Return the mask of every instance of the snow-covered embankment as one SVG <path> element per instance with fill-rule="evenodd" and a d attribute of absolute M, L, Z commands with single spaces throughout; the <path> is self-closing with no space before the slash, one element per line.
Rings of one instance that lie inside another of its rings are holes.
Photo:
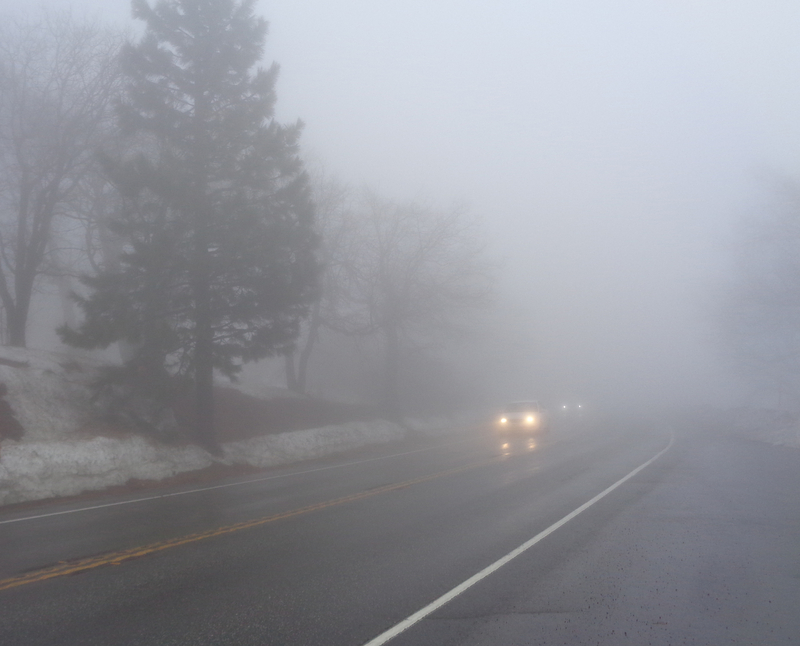
<path fill-rule="evenodd" d="M 223 458 L 215 458 L 195 445 L 169 446 L 142 436 L 89 430 L 98 414 L 91 403 L 90 382 L 100 364 L 83 355 L 2 347 L 0 351 L 0 381 L 8 386 L 8 400 L 25 430 L 22 441 L 4 440 L 0 446 L 0 505 L 69 495 L 124 484 L 132 479 L 159 480 L 184 472 L 205 468 L 216 462 L 228 465 L 242 464 L 265 467 L 312 459 L 370 444 L 383 443 L 402 438 L 406 431 L 398 425 L 380 420 L 361 422 L 261 436 L 223 444 Z"/>
<path fill-rule="evenodd" d="M 238 464 L 265 467 L 313 459 L 375 443 L 383 443 L 402 438 L 405 431 L 398 425 L 379 420 L 269 435 L 223 444 L 224 456 L 216 459 L 197 446 L 173 447 L 161 445 L 140 436 L 120 438 L 98 437 L 81 440 L 14 442 L 4 443 L 0 460 L 0 505 L 75 494 L 123 484 L 132 479 L 160 480 L 184 472 L 205 468 L 216 462 L 228 465 Z"/>

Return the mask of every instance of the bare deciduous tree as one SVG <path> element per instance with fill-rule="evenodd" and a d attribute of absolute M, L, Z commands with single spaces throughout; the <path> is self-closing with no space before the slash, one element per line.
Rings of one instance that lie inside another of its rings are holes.
<path fill-rule="evenodd" d="M 336 319 L 336 312 L 340 295 L 338 287 L 339 276 L 353 251 L 350 247 L 355 244 L 352 189 L 335 178 L 327 176 L 322 168 L 318 167 L 312 175 L 313 196 L 316 208 L 316 226 L 321 242 L 318 254 L 323 271 L 321 278 L 321 296 L 313 305 L 296 348 L 285 355 L 287 388 L 299 393 L 306 393 L 309 360 L 323 327 L 332 327 Z"/>
<path fill-rule="evenodd" d="M 117 55 L 122 41 L 118 35 L 95 24 L 78 22 L 68 14 L 45 14 L 33 22 L 14 21 L 0 28 L 0 294 L 5 316 L 7 340 L 13 346 L 25 346 L 28 314 L 37 280 L 43 270 L 48 249 L 53 243 L 54 221 L 72 209 L 71 203 L 81 182 L 96 163 L 96 148 L 108 122 L 110 108 L 119 86 Z"/>
<path fill-rule="evenodd" d="M 381 339 L 383 348 L 383 407 L 387 413 L 394 415 L 399 413 L 399 380 L 402 352 L 412 347 L 419 347 L 459 328 L 470 311 L 485 306 L 491 293 L 492 275 L 491 267 L 485 256 L 484 244 L 478 224 L 460 207 L 438 210 L 413 203 L 396 203 L 367 192 L 339 228 L 340 238 L 329 250 L 326 292 L 322 305 L 323 324 L 333 330 L 348 335 L 375 335 Z"/>

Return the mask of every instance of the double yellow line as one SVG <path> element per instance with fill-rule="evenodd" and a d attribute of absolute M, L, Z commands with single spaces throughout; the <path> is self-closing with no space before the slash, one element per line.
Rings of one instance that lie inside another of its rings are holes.
<path fill-rule="evenodd" d="M 53 578 L 85 572 L 100 567 L 112 565 L 119 565 L 127 561 L 169 549 L 215 537 L 224 535 L 347 503 L 371 497 L 414 485 L 423 483 L 489 464 L 498 458 L 494 457 L 488 460 L 465 465 L 407 481 L 382 486 L 346 496 L 314 504 L 288 511 L 167 540 L 147 545 L 86 558 L 61 562 L 53 566 L 37 570 L 21 575 L 0 580 L 0 591 Z"/>

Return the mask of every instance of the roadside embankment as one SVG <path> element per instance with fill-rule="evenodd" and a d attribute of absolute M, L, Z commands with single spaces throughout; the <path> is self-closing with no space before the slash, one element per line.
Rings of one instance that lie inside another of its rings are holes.
<path fill-rule="evenodd" d="M 262 468 L 312 459 L 373 444 L 384 443 L 403 438 L 406 432 L 401 426 L 381 419 L 263 436 L 223 444 L 223 456 L 217 459 L 196 445 L 169 446 L 141 436 L 115 437 L 100 437 L 56 441 L 4 442 L 0 456 L 0 505 L 65 496 L 122 485 L 132 480 L 162 480 L 185 472 L 201 470 L 214 464 L 245 465 Z"/>
<path fill-rule="evenodd" d="M 323 457 L 335 453 L 402 439 L 409 431 L 401 425 L 375 418 L 374 414 L 357 407 L 318 400 L 281 396 L 277 399 L 258 398 L 228 387 L 218 387 L 216 420 L 223 452 L 218 458 L 188 441 L 186 435 L 173 434 L 170 442 L 104 421 L 92 394 L 91 384 L 103 364 L 88 355 L 1 347 L 0 352 L 0 381 L 8 387 L 7 402 L 24 430 L 20 440 L 6 438 L 0 444 L 0 505 L 67 496 L 119 486 L 134 481 L 160 481 L 180 474 L 217 467 L 263 468 Z"/>

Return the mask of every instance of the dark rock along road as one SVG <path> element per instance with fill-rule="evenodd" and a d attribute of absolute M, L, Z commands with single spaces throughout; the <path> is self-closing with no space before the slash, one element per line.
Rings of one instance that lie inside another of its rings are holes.
<path fill-rule="evenodd" d="M 229 486 L 144 501 L 109 499 L 124 504 L 82 511 L 80 501 L 0 513 L 0 588 L 27 576 L 27 583 L 0 590 L 0 644 L 248 644 L 363 645 L 444 594 L 582 505 L 662 450 L 671 438 L 665 424 L 586 421 L 557 427 L 533 448 L 521 441 L 506 449 L 486 431 L 470 429 L 433 440 L 424 439 L 221 483 Z M 800 451 L 731 438 L 720 429 L 701 429 L 685 422 L 674 428 L 675 442 L 663 456 L 512 561 L 391 640 L 390 644 L 800 644 Z M 52 566 L 72 569 L 90 556 L 103 566 L 43 579 Z M 142 546 L 157 546 L 128 559 L 119 555 Z"/>

